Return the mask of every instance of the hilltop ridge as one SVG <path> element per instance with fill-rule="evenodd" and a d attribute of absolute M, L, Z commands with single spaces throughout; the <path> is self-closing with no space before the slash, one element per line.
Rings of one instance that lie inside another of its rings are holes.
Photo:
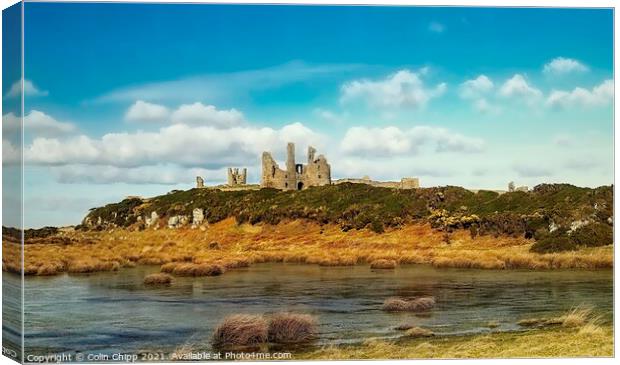
<path fill-rule="evenodd" d="M 325 224 L 338 224 L 343 231 L 354 229 L 369 229 L 378 233 L 410 223 L 430 223 L 433 228 L 449 233 L 458 229 L 469 229 L 472 235 L 503 235 L 557 241 L 561 237 L 568 237 L 587 228 L 595 231 L 594 238 L 602 240 L 588 245 L 610 244 L 613 220 L 613 186 L 603 186 L 596 188 L 584 188 L 566 184 L 541 184 L 528 192 L 518 191 L 501 194 L 484 190 L 473 192 L 461 187 L 451 186 L 402 190 L 377 187 L 361 184 L 346 183 L 309 188 L 302 191 L 282 191 L 271 189 L 236 191 L 224 191 L 213 189 L 192 189 L 185 191 L 176 191 L 149 199 L 131 198 L 91 210 L 78 228 L 89 230 L 104 230 L 118 227 L 138 230 L 171 227 L 176 228 L 188 225 L 212 224 L 233 216 L 238 223 L 264 224 L 277 224 L 283 221 L 300 219 Z"/>

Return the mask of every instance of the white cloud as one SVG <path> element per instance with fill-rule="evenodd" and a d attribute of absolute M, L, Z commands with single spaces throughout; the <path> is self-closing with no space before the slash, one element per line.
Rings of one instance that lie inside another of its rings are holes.
<path fill-rule="evenodd" d="M 477 78 L 468 80 L 464 82 L 460 85 L 460 94 L 461 98 L 468 99 L 474 99 L 479 98 L 483 95 L 491 91 L 494 87 L 494 83 L 485 75 L 479 75 Z"/>
<path fill-rule="evenodd" d="M 364 79 L 351 81 L 341 86 L 341 102 L 345 103 L 360 100 L 366 102 L 372 106 L 385 108 L 396 107 L 403 107 L 422 108 L 428 103 L 430 99 L 440 96 L 444 93 L 447 87 L 445 83 L 441 83 L 431 88 L 426 88 L 422 80 L 421 76 L 427 72 L 423 69 L 419 72 L 415 72 L 405 69 L 393 74 L 382 80 L 375 81 Z"/>
<path fill-rule="evenodd" d="M 481 98 L 476 100 L 475 100 L 473 104 L 474 109 L 479 112 L 485 114 L 497 114 L 501 113 L 502 109 L 498 106 L 496 106 L 492 104 L 485 98 Z"/>
<path fill-rule="evenodd" d="M 583 64 L 577 60 L 568 58 L 561 57 L 557 57 L 543 66 L 543 72 L 547 74 L 554 74 L 558 75 L 561 74 L 565 74 L 575 72 L 585 72 L 589 70 L 588 67 Z"/>
<path fill-rule="evenodd" d="M 348 117 L 349 116 L 347 112 L 341 113 L 336 113 L 332 111 L 325 109 L 321 108 L 318 108 L 314 109 L 314 114 L 315 114 L 322 119 L 329 122 L 334 123 L 341 123 L 345 121 Z"/>
<path fill-rule="evenodd" d="M 417 154 L 420 148 L 428 145 L 433 147 L 435 152 L 453 152 L 470 153 L 481 152 L 484 147 L 484 143 L 481 139 L 468 137 L 442 128 L 419 126 L 406 130 L 391 126 L 383 128 L 353 127 L 347 131 L 340 145 L 342 151 L 346 154 L 357 154 L 369 156 L 392 156 Z"/>
<path fill-rule="evenodd" d="M 125 115 L 125 120 L 133 122 L 161 122 L 166 121 L 170 114 L 170 111 L 164 106 L 139 100 L 130 106 Z"/>
<path fill-rule="evenodd" d="M 501 87 L 499 91 L 500 96 L 507 97 L 518 97 L 523 98 L 527 100 L 532 100 L 540 98 L 542 96 L 542 92 L 538 89 L 530 85 L 522 74 L 515 74 L 512 78 L 508 79 Z"/>
<path fill-rule="evenodd" d="M 614 94 L 614 87 L 613 80 L 609 79 L 596 86 L 589 90 L 579 87 L 577 87 L 571 91 L 567 91 L 553 90 L 548 97 L 546 101 L 546 105 L 553 107 L 563 108 L 572 106 L 589 107 L 603 106 L 608 104 L 613 100 Z"/>
<path fill-rule="evenodd" d="M 112 184 L 110 183 L 145 184 L 174 185 L 181 183 L 185 183 L 192 184 L 194 176 L 202 176 L 206 181 L 222 183 L 226 181 L 226 168 L 212 170 L 200 168 L 185 168 L 169 164 L 164 164 L 151 166 L 129 167 L 105 166 L 97 166 L 79 164 L 55 167 L 52 171 L 58 182 L 65 183 Z"/>
<path fill-rule="evenodd" d="M 48 96 L 48 91 L 41 90 L 35 86 L 33 82 L 27 79 L 24 79 L 23 86 L 24 95 L 33 97 L 36 96 Z M 22 84 L 20 79 L 12 84 L 10 88 L 5 97 L 12 98 L 20 96 L 21 94 Z"/>
<path fill-rule="evenodd" d="M 24 157 L 27 164 L 38 165 L 54 165 L 58 166 L 75 164 L 104 165 L 120 167 L 133 167 L 162 164 L 167 163 L 190 167 L 200 167 L 212 169 L 230 166 L 239 166 L 257 163 L 261 152 L 280 146 L 284 147 L 287 142 L 295 142 L 301 145 L 313 144 L 320 148 L 324 142 L 325 138 L 300 123 L 293 123 L 278 129 L 252 127 L 248 126 L 223 129 L 210 126 L 195 127 L 183 124 L 176 124 L 164 127 L 157 132 L 109 133 L 97 140 L 83 135 L 65 139 L 51 138 L 35 138 L 31 145 L 26 147 Z"/>
<path fill-rule="evenodd" d="M 547 167 L 543 166 L 539 164 L 516 164 L 513 168 L 516 173 L 521 177 L 531 178 L 534 177 L 547 177 L 553 175 L 553 170 Z"/>
<path fill-rule="evenodd" d="M 151 83 L 121 88 L 95 98 L 92 102 L 100 103 L 121 102 L 133 102 L 137 100 L 143 100 L 151 102 L 184 102 L 188 100 L 207 100 L 217 105 L 221 103 L 235 103 L 256 91 L 272 89 L 296 82 L 311 80 L 315 82 L 337 75 L 341 77 L 359 69 L 364 66 L 352 64 L 308 64 L 297 60 L 280 65 L 260 69 L 246 70 L 227 73 L 218 73 L 201 75 L 175 80 Z"/>
<path fill-rule="evenodd" d="M 20 150 L 13 145 L 9 140 L 3 139 L 2 142 L 2 161 L 3 165 L 12 165 L 21 163 L 21 159 Z"/>
<path fill-rule="evenodd" d="M 218 110 L 214 105 L 205 105 L 199 102 L 192 104 L 187 104 L 181 105 L 178 109 L 173 112 L 171 117 L 173 122 L 190 125 L 203 126 L 212 126 L 222 128 L 226 128 L 240 125 L 244 123 L 244 117 L 242 113 L 235 109 L 223 110 Z"/>
<path fill-rule="evenodd" d="M 445 25 L 441 23 L 437 22 L 431 22 L 430 24 L 429 22 L 428 30 L 435 33 L 443 33 L 446 29 Z"/>
<path fill-rule="evenodd" d="M 70 123 L 60 122 L 43 112 L 35 110 L 31 110 L 23 120 L 24 133 L 30 136 L 55 136 L 68 134 L 75 131 L 76 127 Z M 7 114 L 3 115 L 3 133 L 10 134 L 19 132 L 22 124 L 21 118 L 20 118 L 12 112 Z"/>

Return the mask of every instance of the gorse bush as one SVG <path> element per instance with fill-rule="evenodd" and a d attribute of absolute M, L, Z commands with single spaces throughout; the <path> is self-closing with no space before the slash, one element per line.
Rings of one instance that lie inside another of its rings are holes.
<path fill-rule="evenodd" d="M 581 247 L 595 247 L 609 245 L 613 244 L 613 229 L 609 224 L 593 222 L 595 223 L 589 223 L 572 231 L 568 231 L 559 229 L 549 233 L 543 230 L 538 230 L 534 236 L 537 241 L 531 246 L 531 251 L 539 253 L 547 253 L 576 250 Z"/>

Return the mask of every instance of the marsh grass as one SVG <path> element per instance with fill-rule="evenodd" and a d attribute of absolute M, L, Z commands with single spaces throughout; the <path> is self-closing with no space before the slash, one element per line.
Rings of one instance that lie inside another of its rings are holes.
<path fill-rule="evenodd" d="M 338 225 L 326 224 L 322 225 L 300 220 L 285 222 L 274 225 L 240 225 L 231 218 L 211 225 L 205 231 L 188 229 L 130 231 L 122 229 L 101 232 L 83 231 L 59 233 L 70 238 L 73 244 L 40 243 L 25 245 L 25 275 L 51 275 L 55 273 L 109 271 L 138 264 L 161 265 L 162 272 L 171 273 L 179 266 L 177 275 L 203 275 L 204 269 L 194 266 L 204 264 L 219 265 L 225 270 L 232 270 L 263 262 L 291 262 L 327 266 L 347 266 L 372 263 L 378 260 L 394 260 L 397 265 L 414 264 L 429 264 L 441 268 L 510 269 L 597 269 L 613 267 L 613 246 L 585 248 L 575 251 L 545 254 L 530 253 L 532 241 L 523 238 L 479 236 L 474 239 L 464 230 L 453 231 L 450 246 L 442 242 L 441 234 L 426 224 L 408 224 L 395 229 L 389 228 L 382 235 L 365 229 L 343 232 Z M 20 272 L 21 257 L 19 244 L 3 240 L 3 270 Z M 220 249 L 212 250 L 207 247 L 213 241 L 217 241 Z"/>
<path fill-rule="evenodd" d="M 215 329 L 212 340 L 214 347 L 219 348 L 259 347 L 262 344 L 266 343 L 268 339 L 268 323 L 261 315 L 239 314 L 226 317 Z"/>
<path fill-rule="evenodd" d="M 305 343 L 316 339 L 317 335 L 317 323 L 315 318 L 310 315 L 305 314 L 285 313 L 276 313 L 269 318 L 268 337 L 270 342 L 282 344 L 294 344 Z"/>
<path fill-rule="evenodd" d="M 592 308 L 584 306 L 578 306 L 573 308 L 563 315 L 555 317 L 548 317 L 528 318 L 518 321 L 517 324 L 524 327 L 539 327 L 560 326 L 570 328 L 581 328 L 588 327 L 587 331 L 594 331 L 596 327 L 600 327 L 601 321 L 601 317 L 594 314 Z"/>
<path fill-rule="evenodd" d="M 377 259 L 379 260 L 375 260 L 370 263 L 370 268 L 373 269 L 392 269 L 396 268 L 397 264 L 397 260 L 385 259 Z"/>
<path fill-rule="evenodd" d="M 435 299 L 431 297 L 423 297 L 412 299 L 405 299 L 392 297 L 385 300 L 381 308 L 383 311 L 392 312 L 414 312 L 425 311 L 429 310 L 434 307 L 435 303 Z"/>
<path fill-rule="evenodd" d="M 147 275 L 144 279 L 144 284 L 147 285 L 153 286 L 158 285 L 169 285 L 171 284 L 173 279 L 171 275 L 164 273 L 152 273 L 154 274 Z"/>

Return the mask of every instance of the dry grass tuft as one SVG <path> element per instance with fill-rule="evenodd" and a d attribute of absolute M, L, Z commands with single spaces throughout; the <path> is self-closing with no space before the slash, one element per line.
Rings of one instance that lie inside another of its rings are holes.
<path fill-rule="evenodd" d="M 173 279 L 171 275 L 163 273 L 155 273 L 149 275 L 145 277 L 144 282 L 145 285 L 169 285 L 172 283 L 172 279 Z"/>
<path fill-rule="evenodd" d="M 371 270 L 372 269 L 393 269 L 397 266 L 397 262 L 395 260 L 383 259 L 377 259 L 379 260 L 372 261 L 370 265 Z"/>
<path fill-rule="evenodd" d="M 218 276 L 224 273 L 225 269 L 221 265 L 213 264 L 206 264 L 184 263 L 178 263 L 173 266 L 175 267 L 169 266 L 165 267 L 166 270 L 172 270 L 171 273 L 178 276 Z M 165 270 L 163 266 L 161 270 Z"/>
<path fill-rule="evenodd" d="M 518 325 L 528 327 L 562 326 L 563 327 L 572 328 L 590 326 L 590 330 L 596 327 L 599 327 L 600 317 L 594 315 L 592 309 L 587 307 L 579 306 L 572 309 L 562 316 L 549 318 L 536 318 L 524 319 L 517 322 Z"/>
<path fill-rule="evenodd" d="M 430 337 L 434 336 L 434 334 L 431 330 L 419 327 L 415 327 L 408 329 L 405 334 L 405 336 L 413 338 L 424 337 Z"/>
<path fill-rule="evenodd" d="M 258 346 L 265 343 L 268 339 L 268 325 L 266 321 L 261 315 L 238 314 L 226 317 L 215 329 L 212 340 L 214 347 L 219 348 L 250 347 Z"/>
<path fill-rule="evenodd" d="M 432 297 L 419 297 L 421 298 L 412 299 L 408 300 L 399 298 L 390 298 L 386 299 L 382 306 L 382 310 L 390 312 L 413 312 L 429 310 L 435 305 L 435 299 Z"/>
<path fill-rule="evenodd" d="M 310 315 L 305 314 L 283 313 L 278 313 L 270 317 L 268 329 L 268 337 L 270 342 L 285 344 L 309 342 L 316 338 L 317 332 L 317 324 L 315 318 Z"/>

